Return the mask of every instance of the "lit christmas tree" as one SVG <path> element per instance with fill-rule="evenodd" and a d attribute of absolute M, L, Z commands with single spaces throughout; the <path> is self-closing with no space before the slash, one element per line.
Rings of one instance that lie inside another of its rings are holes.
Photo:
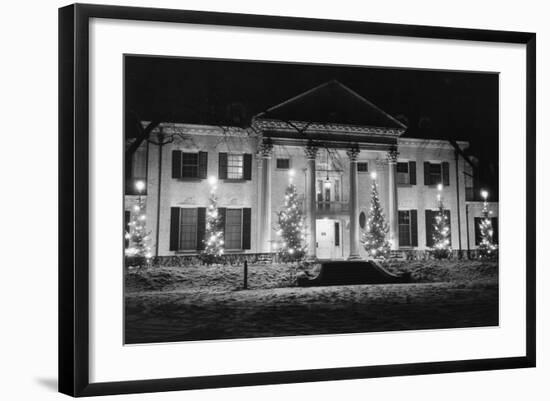
<path fill-rule="evenodd" d="M 151 249 L 149 245 L 150 239 L 150 232 L 146 232 L 146 224 L 145 203 L 140 194 L 137 204 L 134 205 L 131 215 L 131 220 L 128 225 L 125 235 L 125 239 L 129 241 L 129 246 L 125 251 L 127 267 L 131 266 L 138 267 L 149 267 L 152 256 Z M 141 181 L 136 183 L 136 187 L 141 194 L 146 185 Z"/>
<path fill-rule="evenodd" d="M 220 263 L 222 260 L 222 256 L 224 253 L 224 239 L 222 227 L 221 217 L 218 210 L 217 203 L 216 189 L 217 189 L 215 177 L 210 177 L 209 182 L 211 186 L 210 199 L 209 198 L 210 204 L 206 211 L 206 219 L 205 236 L 203 242 L 204 248 L 200 256 L 201 259 L 204 263 L 209 264 Z"/>
<path fill-rule="evenodd" d="M 365 249 L 372 258 L 385 258 L 389 255 L 390 249 L 390 244 L 386 239 L 386 235 L 389 229 L 384 216 L 382 208 L 380 204 L 376 179 L 376 173 L 371 173 L 372 185 L 371 204 L 366 224 L 366 228 L 362 235 L 362 242 Z"/>
<path fill-rule="evenodd" d="M 440 259 L 448 258 L 451 254 L 450 233 L 449 221 L 444 209 L 444 205 L 442 200 L 441 193 L 438 193 L 438 211 L 435 217 L 435 222 L 433 225 L 433 254 L 435 258 Z M 443 189 L 440 183 L 437 190 L 441 191 Z"/>
<path fill-rule="evenodd" d="M 278 214 L 278 224 L 279 228 L 276 234 L 280 237 L 279 255 L 280 259 L 284 262 L 302 259 L 305 254 L 306 248 L 304 244 L 305 237 L 304 228 L 304 221 L 303 214 L 298 201 L 298 196 L 296 186 L 290 183 L 286 189 L 285 194 L 285 200 L 283 209 Z"/>
<path fill-rule="evenodd" d="M 479 225 L 481 240 L 478 248 L 480 257 L 492 257 L 497 255 L 498 248 L 493 239 L 493 231 L 492 222 L 489 216 L 491 212 L 488 209 L 488 205 L 487 198 L 488 194 L 487 191 L 482 191 L 482 195 L 484 199 L 484 202 L 482 212 L 482 219 Z"/>

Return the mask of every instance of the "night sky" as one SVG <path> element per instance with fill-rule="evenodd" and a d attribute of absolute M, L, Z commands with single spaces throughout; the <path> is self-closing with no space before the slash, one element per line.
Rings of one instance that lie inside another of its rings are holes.
<path fill-rule="evenodd" d="M 143 120 L 159 119 L 165 121 L 203 124 L 248 126 L 252 116 L 327 81 L 336 79 L 408 126 L 405 137 L 464 140 L 471 142 L 469 152 L 480 160 L 479 177 L 481 186 L 489 188 L 492 194 L 498 194 L 498 74 L 404 69 L 389 69 L 311 64 L 251 62 L 204 59 L 167 58 L 127 56 L 125 60 L 125 104 L 127 117 Z M 133 124 L 127 124 L 126 137 L 134 136 Z"/>

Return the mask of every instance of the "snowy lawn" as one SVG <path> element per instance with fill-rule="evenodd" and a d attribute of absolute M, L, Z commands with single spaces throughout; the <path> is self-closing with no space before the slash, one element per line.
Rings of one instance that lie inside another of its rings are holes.
<path fill-rule="evenodd" d="M 249 290 L 242 290 L 242 267 L 180 267 L 151 269 L 146 271 L 128 273 L 126 279 L 126 343 L 134 343 L 278 336 L 440 328 L 489 326 L 498 324 L 498 266 L 497 262 L 450 261 L 394 262 L 385 267 L 394 272 L 410 271 L 414 284 L 357 285 L 303 288 L 290 286 L 296 269 L 286 265 L 265 266 L 249 266 Z"/>

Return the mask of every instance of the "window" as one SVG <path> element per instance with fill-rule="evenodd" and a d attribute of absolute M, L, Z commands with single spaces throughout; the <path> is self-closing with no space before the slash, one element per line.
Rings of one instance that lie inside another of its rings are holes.
<path fill-rule="evenodd" d="M 365 229 L 366 225 L 366 216 L 364 212 L 361 212 L 359 216 L 359 222 L 361 229 Z"/>
<path fill-rule="evenodd" d="M 478 246 L 481 242 L 481 232 L 480 225 L 483 219 L 483 217 L 476 217 L 474 218 L 475 230 L 475 245 Z M 495 218 L 490 218 L 493 231 L 493 242 L 494 244 L 498 244 L 498 218 L 494 217 Z"/>
<path fill-rule="evenodd" d="M 226 209 L 225 226 L 225 245 L 226 249 L 241 249 L 242 247 L 241 241 L 242 237 L 242 209 Z"/>
<path fill-rule="evenodd" d="M 290 159 L 286 158 L 280 158 L 276 159 L 276 168 L 279 169 L 289 169 L 290 167 Z"/>
<path fill-rule="evenodd" d="M 430 163 L 429 173 L 430 177 L 430 182 L 433 184 L 431 185 L 435 184 L 442 183 L 442 179 L 441 164 L 436 164 Z"/>
<path fill-rule="evenodd" d="M 243 154 L 228 154 L 227 163 L 227 179 L 243 179 Z"/>
<path fill-rule="evenodd" d="M 449 162 L 434 163 L 426 162 L 424 164 L 424 185 L 435 185 L 442 184 L 448 187 L 449 183 Z"/>
<path fill-rule="evenodd" d="M 340 246 L 340 223 L 338 222 L 334 222 L 334 245 L 336 246 Z"/>
<path fill-rule="evenodd" d="M 407 162 L 398 162 L 397 165 L 397 184 L 405 185 L 409 185 L 410 184 L 409 163 Z"/>
<path fill-rule="evenodd" d="M 205 179 L 207 175 L 208 153 L 206 152 L 185 152 L 178 150 L 173 150 L 172 155 L 172 178 L 179 179 Z"/>
<path fill-rule="evenodd" d="M 417 229 L 417 210 L 399 210 L 398 213 L 399 242 L 399 247 L 414 246 L 418 246 Z"/>
<path fill-rule="evenodd" d="M 426 247 L 433 247 L 433 240 L 434 226 L 436 222 L 436 217 L 440 211 L 434 210 L 425 210 L 426 232 Z M 450 210 L 444 210 L 445 215 L 449 226 L 450 233 L 449 240 L 452 246 L 452 236 L 451 219 Z"/>
<path fill-rule="evenodd" d="M 199 160 L 198 153 L 182 153 L 182 178 L 194 178 L 198 176 Z"/>
<path fill-rule="evenodd" d="M 182 208 L 180 211 L 180 231 L 179 240 L 180 238 L 179 249 L 182 250 L 195 250 L 197 247 L 197 208 Z"/>
<path fill-rule="evenodd" d="M 252 155 L 247 153 L 241 154 L 229 154 L 221 151 L 218 155 L 218 179 L 241 180 L 252 180 Z"/>
<path fill-rule="evenodd" d="M 357 171 L 360 172 L 368 172 L 368 162 L 358 162 L 357 165 Z"/>

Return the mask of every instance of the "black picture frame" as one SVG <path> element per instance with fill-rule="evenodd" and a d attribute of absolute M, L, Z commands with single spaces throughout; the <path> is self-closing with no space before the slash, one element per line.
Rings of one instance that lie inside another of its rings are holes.
<path fill-rule="evenodd" d="M 243 386 L 411 375 L 534 367 L 536 362 L 535 270 L 536 238 L 535 176 L 536 64 L 536 34 L 531 33 L 332 20 L 163 9 L 77 4 L 59 8 L 59 391 L 72 396 L 85 396 Z M 526 318 L 526 355 L 519 357 L 467 360 L 389 365 L 255 373 L 95 383 L 89 382 L 89 289 L 89 248 L 89 181 L 88 115 L 89 107 L 89 23 L 91 18 L 150 21 L 329 32 L 524 44 L 526 48 L 526 146 L 527 157 L 526 176 Z"/>

